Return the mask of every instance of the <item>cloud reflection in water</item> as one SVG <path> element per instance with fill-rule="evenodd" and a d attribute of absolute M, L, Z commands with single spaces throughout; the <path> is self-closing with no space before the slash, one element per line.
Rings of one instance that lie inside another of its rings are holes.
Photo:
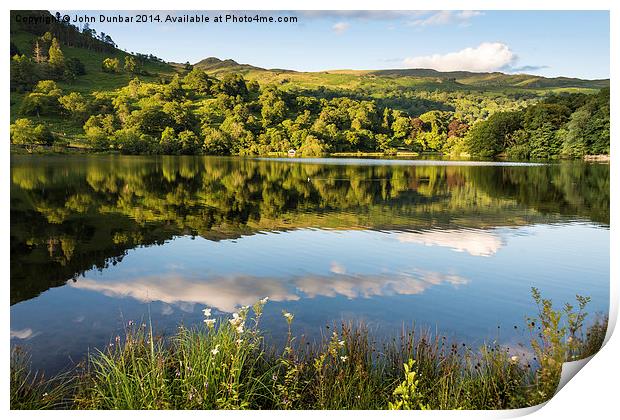
<path fill-rule="evenodd" d="M 304 298 L 343 296 L 350 299 L 392 295 L 411 295 L 420 294 L 430 287 L 445 284 L 456 286 L 468 284 L 468 280 L 455 274 L 443 274 L 429 271 L 413 270 L 412 271 L 369 275 L 344 274 L 295 276 L 283 278 L 263 277 L 244 275 L 233 275 L 202 279 L 172 274 L 160 276 L 149 276 L 120 281 L 100 281 L 89 278 L 80 279 L 76 282 L 68 282 L 69 287 L 98 292 L 111 297 L 130 297 L 142 301 L 159 301 L 169 304 L 179 304 L 182 310 L 189 310 L 192 304 L 199 304 L 215 308 L 227 312 L 232 312 L 241 305 L 249 305 L 266 296 L 275 301 L 294 301 Z"/>

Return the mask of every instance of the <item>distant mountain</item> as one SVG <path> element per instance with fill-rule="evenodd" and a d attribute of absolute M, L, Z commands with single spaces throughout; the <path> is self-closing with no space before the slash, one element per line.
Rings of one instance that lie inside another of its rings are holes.
<path fill-rule="evenodd" d="M 491 88 L 513 88 L 536 89 L 561 88 L 580 88 L 599 89 L 609 86 L 609 79 L 602 79 L 592 80 L 564 77 L 555 77 L 551 78 L 527 74 L 510 74 L 499 72 L 483 72 L 455 71 L 443 72 L 431 69 L 397 69 L 375 70 L 330 70 L 318 72 L 301 72 L 283 69 L 268 69 L 247 64 L 241 64 L 232 59 L 221 60 L 215 57 L 208 57 L 194 64 L 194 66 L 214 75 L 235 72 L 250 75 L 255 78 L 275 82 L 312 81 L 318 83 L 325 79 L 326 84 L 331 84 L 329 79 L 333 79 L 338 75 L 342 76 L 348 82 L 353 78 L 361 78 L 366 79 L 379 78 L 384 80 L 397 79 L 405 79 L 416 80 L 422 83 L 456 87 L 460 85 L 464 87 Z M 281 75 L 287 75 L 285 79 L 277 77 Z"/>
<path fill-rule="evenodd" d="M 464 84 L 486 86 L 504 86 L 508 85 L 516 87 L 544 88 L 555 87 L 596 87 L 601 88 L 609 86 L 609 79 L 597 79 L 593 80 L 563 77 L 557 77 L 549 78 L 541 76 L 525 74 L 508 74 L 500 72 L 490 72 L 486 73 L 480 72 L 458 71 L 442 72 L 431 69 L 391 69 L 368 72 L 379 76 L 412 77 L 452 79 Z"/>
<path fill-rule="evenodd" d="M 278 72 L 280 73 L 285 72 L 289 72 L 293 73 L 296 71 L 281 69 L 267 69 L 247 64 L 241 64 L 232 59 L 228 59 L 222 60 L 216 57 L 208 57 L 194 64 L 194 67 L 202 69 L 212 74 L 231 72 L 238 72 L 245 73 L 249 71 L 255 71 Z"/>

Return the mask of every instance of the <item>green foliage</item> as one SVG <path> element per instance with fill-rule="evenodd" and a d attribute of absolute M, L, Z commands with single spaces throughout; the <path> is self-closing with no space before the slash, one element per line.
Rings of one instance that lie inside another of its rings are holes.
<path fill-rule="evenodd" d="M 311 135 L 308 135 L 298 151 L 302 156 L 310 156 L 308 157 L 317 156 L 321 156 L 327 152 L 327 148 L 325 144 L 318 139 Z"/>
<path fill-rule="evenodd" d="M 65 66 L 67 71 L 74 77 L 82 76 L 86 74 L 86 69 L 84 63 L 80 59 L 75 57 L 72 57 L 65 60 Z"/>
<path fill-rule="evenodd" d="M 214 82 L 207 74 L 207 73 L 197 68 L 190 71 L 183 79 L 184 88 L 199 95 L 207 95 L 211 93 L 211 88 Z"/>
<path fill-rule="evenodd" d="M 105 58 L 102 63 L 102 71 L 109 73 L 120 73 L 121 69 L 120 62 L 118 58 Z"/>
<path fill-rule="evenodd" d="M 519 112 L 500 112 L 493 115 L 486 120 L 478 123 L 474 125 L 466 137 L 466 141 L 469 153 L 476 156 L 487 157 L 492 157 L 504 150 L 508 136 L 521 127 L 522 123 L 522 114 Z"/>
<path fill-rule="evenodd" d="M 602 90 L 596 95 L 573 95 L 553 96 L 543 102 L 527 107 L 524 111 L 511 113 L 501 112 L 495 114 L 485 121 L 475 124 L 467 136 L 467 147 L 469 153 L 476 156 L 492 157 L 504 152 L 511 159 L 553 159 L 560 156 L 571 157 L 582 157 L 588 154 L 607 154 L 609 150 L 609 90 Z"/>
<path fill-rule="evenodd" d="M 83 127 L 87 139 L 92 147 L 96 149 L 105 149 L 110 147 L 110 139 L 116 130 L 114 116 L 112 115 L 104 115 L 100 114 L 91 116 L 86 122 Z"/>
<path fill-rule="evenodd" d="M 39 79 L 39 75 L 35 64 L 31 59 L 24 55 L 17 55 L 12 56 L 10 67 L 10 85 L 12 90 L 18 90 L 22 91 L 31 88 Z"/>
<path fill-rule="evenodd" d="M 91 102 L 81 94 L 77 92 L 71 92 L 70 94 L 63 96 L 59 97 L 58 100 L 62 107 L 69 115 L 75 119 L 80 122 L 84 122 L 90 117 L 91 111 Z"/>
<path fill-rule="evenodd" d="M 59 99 L 62 92 L 57 86 L 55 82 L 51 80 L 43 80 L 38 82 L 33 91 L 25 96 L 20 107 L 20 112 L 24 115 L 34 115 L 38 116 L 45 115 L 55 115 L 59 113 L 60 109 Z"/>
<path fill-rule="evenodd" d="M 47 126 L 43 124 L 35 125 L 30 119 L 17 119 L 10 127 L 10 133 L 11 143 L 29 146 L 30 145 L 51 145 L 54 141 L 54 136 Z"/>
<path fill-rule="evenodd" d="M 530 400 L 533 405 L 546 401 L 553 396 L 560 379 L 563 362 L 581 359 L 587 352 L 583 350 L 587 347 L 582 333 L 584 321 L 587 315 L 585 308 L 591 298 L 575 295 L 579 307 L 575 313 L 573 305 L 566 303 L 563 310 L 554 310 L 552 300 L 542 298 L 540 291 L 533 287 L 532 296 L 538 307 L 538 316 L 527 319 L 531 337 L 530 344 L 539 365 L 536 374 L 536 386 L 532 393 Z M 599 327 L 596 322 L 594 329 L 596 335 Z"/>
<path fill-rule="evenodd" d="M 213 86 L 214 93 L 221 93 L 231 97 L 246 97 L 248 93 L 246 82 L 242 75 L 233 73 L 225 74 L 220 81 Z"/>
<path fill-rule="evenodd" d="M 409 361 L 403 365 L 404 367 L 405 380 L 395 388 L 393 393 L 395 400 L 394 402 L 389 402 L 387 407 L 391 410 L 407 410 L 416 409 L 427 410 L 431 408 L 421 402 L 423 399 L 418 389 L 419 380 L 416 379 L 417 372 L 414 369 L 415 360 L 409 359 Z"/>
<path fill-rule="evenodd" d="M 65 60 L 63 52 L 61 51 L 60 44 L 57 38 L 53 38 L 49 49 L 48 56 L 49 57 L 48 62 L 50 66 L 53 73 L 60 76 L 64 74 L 65 66 Z"/>
<path fill-rule="evenodd" d="M 203 149 L 206 154 L 213 155 L 229 155 L 231 148 L 231 140 L 225 133 L 220 130 L 216 128 L 209 127 L 205 127 L 203 130 L 203 135 L 205 138 L 203 146 Z"/>
<path fill-rule="evenodd" d="M 141 66 L 134 56 L 128 55 L 129 56 L 125 56 L 124 63 L 124 67 L 125 72 L 136 74 L 138 74 L 142 72 Z"/>

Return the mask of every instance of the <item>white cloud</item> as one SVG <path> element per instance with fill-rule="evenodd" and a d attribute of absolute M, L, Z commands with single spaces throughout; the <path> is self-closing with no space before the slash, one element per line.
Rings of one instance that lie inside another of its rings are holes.
<path fill-rule="evenodd" d="M 405 58 L 404 65 L 414 68 L 425 68 L 434 69 L 440 71 L 456 71 L 460 70 L 480 72 L 486 72 L 495 71 L 503 68 L 509 66 L 516 61 L 517 56 L 506 44 L 498 42 L 485 42 L 474 48 L 471 47 L 455 52 L 444 54 L 438 54 Z"/>
<path fill-rule="evenodd" d="M 10 332 L 10 336 L 11 338 L 15 338 L 23 340 L 28 340 L 40 334 L 37 332 L 33 332 L 33 330 L 29 328 L 25 328 L 27 329 L 19 330 L 11 330 Z"/>
<path fill-rule="evenodd" d="M 443 231 L 408 232 L 397 234 L 396 238 L 399 242 L 408 243 L 416 243 L 428 246 L 435 246 L 446 247 L 458 252 L 466 252 L 473 256 L 478 256 L 487 257 L 496 254 L 504 244 L 504 242 L 500 235 L 491 231 L 477 230 L 445 230 Z"/>
<path fill-rule="evenodd" d="M 429 15 L 413 20 L 410 25 L 422 27 L 427 26 L 442 25 L 453 24 L 468 25 L 468 21 L 472 18 L 484 14 L 479 11 L 440 11 L 434 12 Z"/>
<path fill-rule="evenodd" d="M 340 35 L 341 34 L 348 30 L 350 28 L 350 24 L 345 22 L 338 22 L 332 26 L 332 28 L 336 33 Z"/>
<path fill-rule="evenodd" d="M 335 262 L 332 262 L 330 266 L 330 270 L 332 273 L 339 274 L 344 274 L 346 273 L 346 269 L 343 265 L 339 263 L 334 261 Z"/>
<path fill-rule="evenodd" d="M 483 15 L 483 13 L 479 11 L 469 11 L 465 10 L 467 11 L 462 11 L 457 14 L 457 18 L 462 19 L 470 19 L 470 18 L 478 16 Z"/>
<path fill-rule="evenodd" d="M 449 284 L 456 287 L 468 284 L 469 280 L 457 275 L 412 269 L 412 270 L 370 275 L 350 274 L 315 275 L 295 277 L 273 278 L 246 276 L 227 276 L 207 278 L 186 278 L 175 275 L 153 276 L 117 281 L 102 281 L 86 278 L 80 279 L 76 282 L 71 281 L 66 283 L 71 287 L 83 290 L 96 291 L 111 297 L 130 297 L 144 302 L 159 301 L 169 305 L 178 305 L 182 311 L 191 312 L 194 304 L 216 308 L 221 311 L 232 312 L 242 305 L 251 305 L 266 296 L 275 302 L 296 301 L 304 297 L 313 298 L 319 296 L 331 297 L 342 296 L 350 299 L 392 295 L 411 295 L 423 293 L 428 288 L 442 284 Z"/>

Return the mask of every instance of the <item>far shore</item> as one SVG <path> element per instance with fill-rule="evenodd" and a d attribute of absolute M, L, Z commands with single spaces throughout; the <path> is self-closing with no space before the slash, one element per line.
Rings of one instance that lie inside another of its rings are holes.
<path fill-rule="evenodd" d="M 350 157 L 381 158 L 407 157 L 436 158 L 437 160 L 468 159 L 473 157 L 463 154 L 456 156 L 433 152 L 428 152 L 398 151 L 389 153 L 379 152 L 338 152 L 330 153 L 320 156 L 304 156 L 300 154 L 294 155 L 290 155 L 286 152 L 273 152 L 266 155 L 254 156 L 257 157 L 286 157 L 309 158 L 318 157 L 337 158 Z M 56 145 L 52 146 L 36 145 L 29 146 L 15 145 L 11 145 L 10 152 L 15 155 L 37 154 L 42 155 L 60 155 L 64 154 L 97 155 L 122 155 L 118 150 L 95 150 L 84 147 L 68 146 L 60 146 Z M 581 160 L 588 162 L 610 162 L 610 155 L 585 155 Z M 559 157 L 553 161 L 562 161 L 579 160 L 581 159 Z M 506 160 L 502 156 L 498 156 L 495 160 L 502 161 Z M 214 155 L 194 155 L 197 156 L 216 156 Z"/>

